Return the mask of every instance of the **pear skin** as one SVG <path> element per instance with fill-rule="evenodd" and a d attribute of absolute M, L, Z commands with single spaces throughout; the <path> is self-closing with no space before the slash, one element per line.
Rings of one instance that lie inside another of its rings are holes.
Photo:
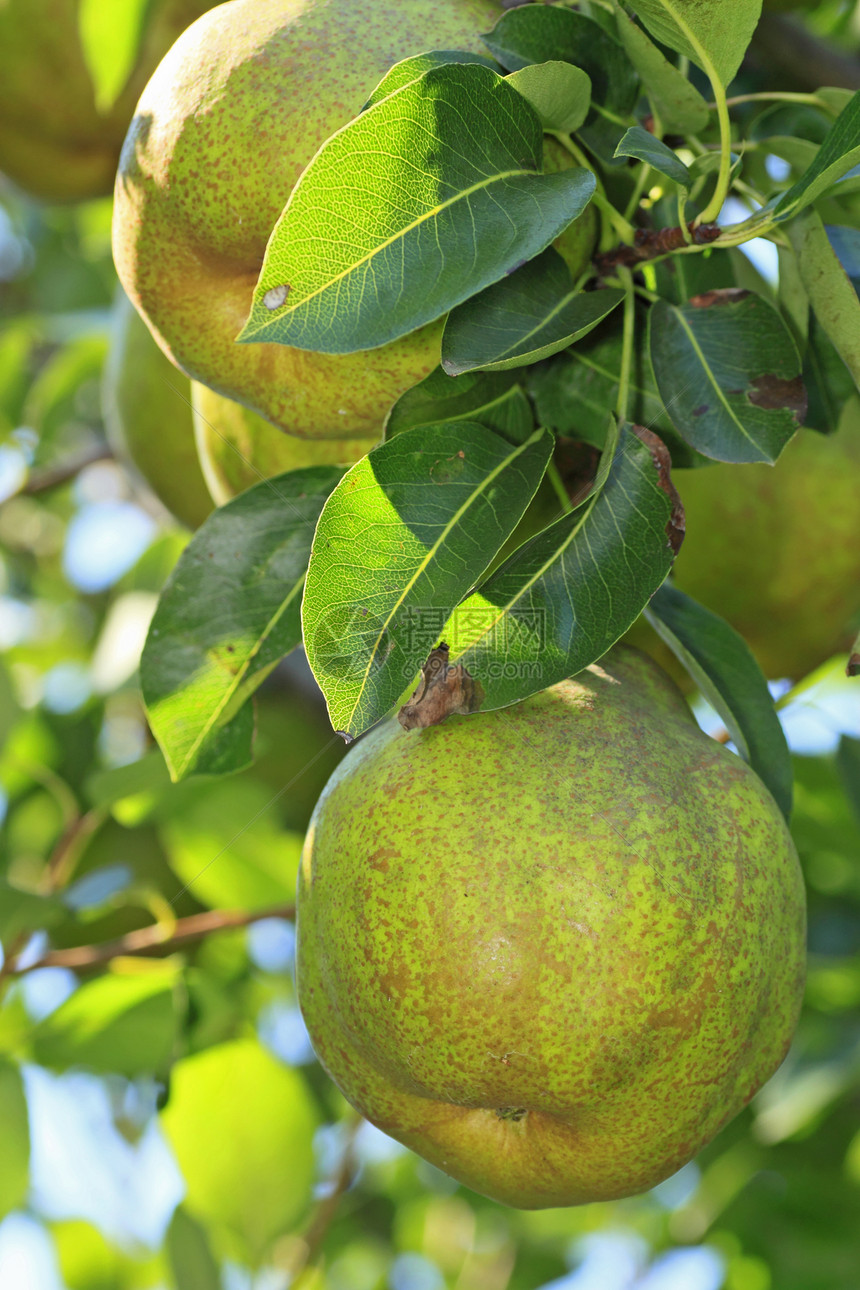
<path fill-rule="evenodd" d="M 472 1189 L 512 1207 L 541 1208 L 623 1197 L 651 1188 L 692 1158 L 743 1107 L 784 1058 L 798 1017 L 804 979 L 805 916 L 803 883 L 795 847 L 776 803 L 746 763 L 701 732 L 672 680 L 640 652 L 616 646 L 599 664 L 515 706 L 407 732 L 394 720 L 379 725 L 349 752 L 322 794 L 309 828 L 299 876 L 297 969 L 300 1004 L 318 1055 L 348 1100 L 372 1122 Z"/>

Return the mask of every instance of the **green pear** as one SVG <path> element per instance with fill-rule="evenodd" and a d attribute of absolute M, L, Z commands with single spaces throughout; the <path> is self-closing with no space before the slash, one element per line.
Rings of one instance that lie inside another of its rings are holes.
<path fill-rule="evenodd" d="M 316 439 L 378 439 L 386 412 L 399 396 L 437 366 L 440 356 L 441 320 L 384 347 L 349 355 L 326 355 L 269 343 L 239 345 L 234 342 L 247 317 L 269 235 L 301 173 L 322 144 L 357 113 L 387 69 L 397 61 L 428 49 L 457 48 L 481 52 L 480 32 L 490 30 L 503 12 L 493 0 L 384 0 L 360 6 L 352 0 L 232 0 L 205 15 L 179 39 L 145 89 L 126 140 L 117 179 L 114 221 L 114 255 L 121 280 L 169 358 L 192 378 L 249 407 L 290 435 Z M 592 214 L 558 249 L 579 264 L 584 243 L 590 255 L 596 216 Z M 558 160 L 553 143 L 551 169 L 571 162 Z"/>
<path fill-rule="evenodd" d="M 162 354 L 143 321 L 123 293 L 119 293 L 113 312 L 110 344 L 102 388 L 102 408 L 108 440 L 117 458 L 133 468 L 168 511 L 189 528 L 196 529 L 213 509 L 213 501 L 205 482 L 195 447 L 189 383 Z"/>
<path fill-rule="evenodd" d="M 860 624 L 860 546 L 856 539 L 860 477 L 860 402 L 853 398 L 846 406 L 837 431 L 828 437 L 806 429 L 798 432 L 774 465 L 721 465 L 672 472 L 686 511 L 686 537 L 673 570 L 675 585 L 729 621 L 746 638 L 767 677 L 800 679 L 836 653 L 849 647 Z M 637 624 L 633 640 L 662 662 L 669 650 Z"/>
<path fill-rule="evenodd" d="M 335 440 L 309 440 L 286 434 L 254 412 L 197 382 L 191 382 L 194 431 L 200 465 L 210 493 L 218 505 L 222 505 L 260 480 L 303 467 L 321 465 L 351 465 L 374 447 L 379 438 Z"/>
<path fill-rule="evenodd" d="M 212 0 L 157 0 L 150 4 L 138 51 L 127 81 L 114 104 L 102 110 L 96 101 L 96 92 L 82 47 L 79 30 L 80 0 L 4 0 L 0 5 L 0 169 L 28 193 L 48 201 L 78 201 L 111 193 L 120 151 L 136 102 L 151 73 L 183 29 L 216 1 Z"/>
<path fill-rule="evenodd" d="M 804 979 L 805 898 L 796 850 L 774 799 L 744 762 L 701 732 L 672 680 L 640 652 L 616 646 L 599 664 L 513 707 L 406 732 L 395 720 L 381 724 L 350 751 L 323 791 L 307 833 L 298 889 L 298 993 L 316 1053 L 349 1101 L 372 1122 L 475 1190 L 513 1207 L 536 1208 L 623 1197 L 652 1187 L 681 1167 L 743 1107 L 784 1058 L 798 1015 Z"/>

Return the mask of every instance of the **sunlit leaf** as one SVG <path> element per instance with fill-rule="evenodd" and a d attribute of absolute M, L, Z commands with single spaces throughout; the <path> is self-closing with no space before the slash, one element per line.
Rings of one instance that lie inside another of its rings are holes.
<path fill-rule="evenodd" d="M 503 78 L 487 68 L 473 63 L 435 67 L 369 109 L 332 137 L 305 170 L 271 236 L 242 341 L 272 341 L 333 354 L 375 348 L 428 323 L 543 250 L 586 206 L 595 188 L 595 175 L 579 167 L 542 175 L 542 131 L 537 113 Z M 350 200 L 340 200 L 346 184 Z"/>
<path fill-rule="evenodd" d="M 690 59 L 708 75 L 725 86 L 734 78 L 749 44 L 761 13 L 761 0 L 732 0 L 730 16 L 723 5 L 704 0 L 629 0 L 629 5 L 659 42 Z"/>
<path fill-rule="evenodd" d="M 210 1048 L 177 1063 L 172 1072 L 169 1102 L 161 1117 L 163 1127 L 174 1151 L 187 1186 L 185 1205 L 192 1215 L 217 1229 L 226 1229 L 252 1263 L 257 1262 L 274 1239 L 298 1223 L 310 1201 L 314 1170 L 312 1140 L 319 1116 L 301 1075 L 281 1064 L 254 1039 L 244 1039 Z"/>
<path fill-rule="evenodd" d="M 148 0 L 80 0 L 78 11 L 78 27 L 84 58 L 93 80 L 96 104 L 101 112 L 107 113 L 121 93 L 135 64 L 149 6 Z"/>
<path fill-rule="evenodd" d="M 451 610 L 478 579 L 515 526 L 536 491 L 553 449 L 552 434 L 537 430 L 524 445 L 512 445 L 474 422 L 454 422 L 406 431 L 381 445 L 349 471 L 323 510 L 314 542 L 302 611 L 305 647 L 312 668 L 326 698 L 333 727 L 356 736 L 391 709 L 419 671 Z"/>
<path fill-rule="evenodd" d="M 22 1077 L 18 1066 L 0 1057 L 0 1221 L 8 1213 L 22 1205 L 26 1199 L 29 1187 L 30 1137 L 27 1106 Z"/>

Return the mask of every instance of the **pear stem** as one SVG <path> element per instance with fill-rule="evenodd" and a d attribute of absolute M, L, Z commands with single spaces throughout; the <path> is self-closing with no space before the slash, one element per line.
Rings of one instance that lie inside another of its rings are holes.
<path fill-rule="evenodd" d="M 633 352 L 635 317 L 634 310 L 635 298 L 632 275 L 629 268 L 619 265 L 618 273 L 625 290 L 621 367 L 616 405 L 616 411 L 619 422 L 623 423 L 627 419 Z"/>

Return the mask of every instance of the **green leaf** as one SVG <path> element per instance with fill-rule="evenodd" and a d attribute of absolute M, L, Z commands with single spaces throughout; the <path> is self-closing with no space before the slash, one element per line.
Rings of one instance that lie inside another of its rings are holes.
<path fill-rule="evenodd" d="M 20 712 L 17 698 L 11 677 L 1 657 L 0 660 L 0 751 L 1 753 L 9 733 L 12 729 Z"/>
<path fill-rule="evenodd" d="M 781 222 L 791 218 L 814 201 L 840 178 L 860 162 L 860 91 L 858 91 L 833 123 L 816 155 L 815 160 L 797 182 L 784 193 L 771 212 L 771 218 Z"/>
<path fill-rule="evenodd" d="M 586 293 L 575 288 L 564 260 L 555 250 L 549 248 L 538 257 L 451 312 L 446 323 L 442 343 L 442 366 L 452 377 L 477 369 L 495 371 L 528 365 L 554 354 L 587 334 L 624 299 L 623 289 L 611 288 Z"/>
<path fill-rule="evenodd" d="M 515 373 L 468 373 L 460 377 L 449 377 L 440 366 L 421 382 L 404 393 L 391 409 L 386 420 L 385 435 L 387 439 L 410 428 L 453 421 L 470 420 L 485 426 L 512 443 L 523 443 L 535 429 L 531 408 Z"/>
<path fill-rule="evenodd" d="M 413 56 L 402 60 L 391 67 L 376 87 L 362 109 L 365 111 L 393 93 L 418 79 L 426 72 L 438 67 L 456 63 L 460 64 L 469 63 L 479 64 L 498 72 L 498 65 L 492 60 L 471 52 L 455 50 L 435 50 Z"/>
<path fill-rule="evenodd" d="M 20 890 L 10 885 L 4 878 L 0 877 L 0 944 L 7 949 L 21 933 L 47 929 L 62 920 L 65 915 L 64 907 L 57 897 L 40 895 Z"/>
<path fill-rule="evenodd" d="M 817 321 L 851 374 L 856 385 L 860 388 L 860 298 L 831 244 L 821 218 L 814 209 L 807 209 L 795 218 L 786 230 L 797 257 L 800 275 Z"/>
<path fill-rule="evenodd" d="M 856 819 L 860 823 L 860 740 L 843 734 L 840 739 L 836 756 L 836 763 L 845 794 L 853 809 Z"/>
<path fill-rule="evenodd" d="M 551 685 L 596 661 L 631 625 L 672 567 L 673 553 L 668 533 L 675 502 L 664 471 L 668 455 L 662 445 L 645 431 L 638 433 L 624 426 L 613 454 L 605 454 L 603 487 L 583 503 L 518 549 L 493 575 L 457 608 L 443 636 L 451 646 L 450 661 L 462 663 L 484 690 L 483 711 L 503 707 Z"/>
<path fill-rule="evenodd" d="M 629 113 L 636 102 L 638 78 L 625 52 L 617 41 L 594 20 L 572 10 L 533 4 L 509 10 L 501 17 L 491 33 L 482 36 L 482 40 L 502 65 L 511 71 L 518 71 L 530 65 L 560 60 L 572 64 L 590 77 L 593 101 L 618 113 Z"/>
<path fill-rule="evenodd" d="M 828 435 L 837 431 L 848 400 L 856 397 L 856 386 L 844 363 L 814 314 L 810 314 L 808 339 L 804 361 L 803 377 L 808 393 L 808 408 L 805 425 Z"/>
<path fill-rule="evenodd" d="M 528 391 L 535 405 L 539 422 L 555 430 L 558 434 L 579 439 L 602 449 L 606 438 L 607 410 L 616 406 L 620 375 L 623 343 L 620 329 L 607 333 L 603 329 L 575 347 L 528 372 Z M 693 465 L 699 456 L 677 434 L 657 390 L 647 353 L 642 345 L 634 345 L 629 414 L 632 422 L 652 429 L 669 447 L 674 465 Z"/>
<path fill-rule="evenodd" d="M 667 132 L 685 134 L 697 133 L 707 126 L 710 114 L 706 101 L 689 81 L 664 55 L 632 18 L 619 8 L 617 15 L 618 33 L 629 59 L 638 72 L 662 128 Z"/>
<path fill-rule="evenodd" d="M 586 73 L 567 62 L 549 61 L 541 64 L 531 64 L 509 74 L 506 79 L 531 105 L 538 115 L 545 130 L 573 133 L 584 123 L 590 109 L 591 81 Z"/>
<path fill-rule="evenodd" d="M 244 1039 L 209 1048 L 176 1064 L 172 1072 L 169 1102 L 160 1119 L 188 1187 L 184 1206 L 203 1223 L 231 1234 L 252 1264 L 257 1264 L 275 1239 L 299 1222 L 310 1201 L 314 1170 L 312 1138 L 318 1122 L 316 1109 L 301 1075 L 277 1062 L 255 1039 Z"/>
<path fill-rule="evenodd" d="M 145 964 L 133 973 L 112 972 L 82 985 L 71 997 L 36 1027 L 32 1037 L 33 1055 L 39 1064 L 61 1070 L 79 1066 L 102 1072 L 112 1072 L 128 1076 L 166 1073 L 174 1053 L 179 1017 L 176 993 L 178 977 L 176 967 L 168 964 Z"/>
<path fill-rule="evenodd" d="M 511 445 L 476 422 L 454 422 L 408 430 L 379 446 L 348 472 L 322 511 L 310 561 L 302 610 L 305 646 L 311 667 L 326 698 L 333 726 L 354 736 L 371 726 L 394 705 L 424 663 L 453 607 L 479 578 L 520 519 L 538 487 L 553 449 L 553 435 L 540 429 L 521 445 Z"/>
<path fill-rule="evenodd" d="M 669 147 L 651 133 L 639 126 L 634 126 L 627 130 L 613 154 L 617 157 L 632 157 L 643 161 L 685 190 L 689 190 L 692 184 L 691 172 Z"/>
<path fill-rule="evenodd" d="M 210 1247 L 205 1228 L 180 1205 L 175 1211 L 165 1237 L 165 1245 L 176 1290 L 190 1289 L 197 1290 L 222 1290 L 222 1282 L 218 1266 Z"/>
<path fill-rule="evenodd" d="M 788 746 L 763 674 L 751 651 L 741 635 L 724 620 L 667 582 L 656 593 L 645 610 L 646 618 L 688 671 L 705 697 L 718 712 L 740 753 L 767 786 L 786 818 L 790 815 L 792 800 L 792 767 Z"/>
<path fill-rule="evenodd" d="M 273 807 L 279 796 L 258 781 L 244 779 L 214 783 L 198 790 L 180 813 L 164 821 L 159 833 L 172 868 L 198 901 L 213 907 L 254 909 L 293 901 L 302 840 L 301 835 L 283 830 Z"/>
<path fill-rule="evenodd" d="M 587 206 L 596 185 L 592 172 L 578 168 L 542 175 L 542 132 L 537 114 L 503 78 L 477 63 L 436 67 L 375 105 L 328 140 L 303 173 L 269 241 L 254 301 L 240 341 L 270 341 L 330 353 L 346 353 L 378 347 L 430 322 L 544 249 Z M 347 184 L 351 198 L 346 203 L 336 197 Z"/>
<path fill-rule="evenodd" d="M 761 297 L 741 290 L 711 291 L 679 307 L 662 300 L 653 306 L 649 316 L 650 352 L 659 393 L 679 434 L 698 451 L 716 460 L 736 462 L 775 461 L 804 418 L 807 400 L 800 376 L 801 364 L 794 341 L 777 311 Z"/>
<path fill-rule="evenodd" d="M 691 60 L 715 82 L 727 87 L 739 68 L 760 16 L 762 0 L 732 0 L 730 12 L 721 4 L 706 0 L 629 0 L 629 6 L 640 18 L 657 41 Z"/>
<path fill-rule="evenodd" d="M 80 0 L 78 11 L 78 30 L 85 62 L 93 81 L 96 105 L 100 113 L 107 114 L 116 101 L 127 82 L 137 58 L 149 6 L 149 0 Z"/>
<path fill-rule="evenodd" d="M 250 742 L 252 713 L 239 711 L 277 662 L 300 642 L 299 604 L 315 525 L 325 500 L 343 472 L 336 467 L 309 467 L 260 482 L 214 512 L 189 542 L 165 587 L 152 621 L 141 661 L 141 686 L 152 730 L 161 747 L 173 780 L 179 780 L 194 770 L 236 769 L 228 754 L 237 747 L 240 754 Z M 228 759 L 218 760 L 219 745 L 227 743 Z M 240 724 L 222 731 L 238 714 Z"/>
<path fill-rule="evenodd" d="M 22 1077 L 18 1066 L 0 1058 L 0 1175 L 0 1221 L 8 1214 L 23 1205 L 29 1190 L 30 1137 L 27 1106 Z"/>

